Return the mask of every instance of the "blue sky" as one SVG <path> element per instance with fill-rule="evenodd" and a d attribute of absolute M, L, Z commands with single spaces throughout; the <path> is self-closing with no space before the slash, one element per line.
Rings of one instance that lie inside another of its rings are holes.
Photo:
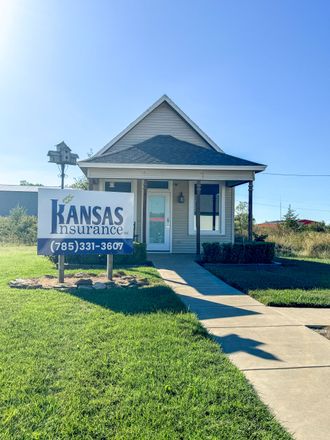
<path fill-rule="evenodd" d="M 57 169 L 47 162 L 46 152 L 63 139 L 83 159 L 91 149 L 96 152 L 164 93 L 168 94 L 195 122 L 229 154 L 268 164 L 268 173 L 330 174 L 330 2 L 326 0 L 305 1 L 301 0 L 209 0 L 205 1 L 183 0 L 149 1 L 103 0 L 0 0 L 0 183 L 18 183 L 23 179 L 50 185 L 58 184 Z M 279 218 L 281 201 L 283 214 L 290 203 L 302 217 L 330 221 L 330 177 L 307 178 L 258 175 L 256 180 L 254 214 L 258 222 Z M 247 189 L 246 185 L 237 189 L 237 200 L 246 200 Z M 78 168 L 68 171 L 68 181 L 79 174 Z"/>

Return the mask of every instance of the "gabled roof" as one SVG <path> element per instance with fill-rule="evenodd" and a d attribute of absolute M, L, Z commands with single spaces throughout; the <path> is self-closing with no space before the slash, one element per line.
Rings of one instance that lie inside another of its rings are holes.
<path fill-rule="evenodd" d="M 135 120 L 130 124 L 107 144 L 97 153 L 92 157 L 97 157 L 102 155 L 108 151 L 109 149 L 138 124 L 147 116 L 158 107 L 165 102 L 185 121 L 189 124 L 191 128 L 199 134 L 215 151 L 222 152 L 221 148 L 188 117 L 165 93 L 163 96 L 158 99 L 155 103 L 144 112 Z"/>
<path fill-rule="evenodd" d="M 264 165 L 229 155 L 213 150 L 204 148 L 178 139 L 169 135 L 158 135 L 124 150 L 106 154 L 96 157 L 95 156 L 81 163 L 81 166 L 89 166 L 100 163 L 135 166 L 133 165 L 159 165 L 172 166 L 177 165 L 182 166 L 208 166 L 241 167 L 250 167 L 256 170 L 261 170 L 265 168 Z"/>

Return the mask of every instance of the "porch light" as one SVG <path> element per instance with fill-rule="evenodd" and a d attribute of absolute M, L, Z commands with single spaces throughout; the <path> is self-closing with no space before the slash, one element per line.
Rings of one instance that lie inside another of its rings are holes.
<path fill-rule="evenodd" d="M 178 197 L 178 203 L 183 204 L 185 200 L 184 197 L 183 193 L 181 192 L 179 196 Z"/>

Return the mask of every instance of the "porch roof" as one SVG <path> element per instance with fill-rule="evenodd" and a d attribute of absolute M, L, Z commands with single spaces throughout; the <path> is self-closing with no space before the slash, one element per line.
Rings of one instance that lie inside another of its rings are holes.
<path fill-rule="evenodd" d="M 106 154 L 88 159 L 80 163 L 84 167 L 90 167 L 94 164 L 105 164 L 124 165 L 148 165 L 148 167 L 163 165 L 168 166 L 174 165 L 189 166 L 218 166 L 244 168 L 250 167 L 256 171 L 261 171 L 266 167 L 265 165 L 243 159 L 183 141 L 169 135 L 158 135 L 124 150 Z"/>

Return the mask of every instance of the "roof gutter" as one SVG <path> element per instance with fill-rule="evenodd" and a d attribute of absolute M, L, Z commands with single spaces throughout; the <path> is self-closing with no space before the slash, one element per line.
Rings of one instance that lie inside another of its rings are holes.
<path fill-rule="evenodd" d="M 128 164 L 120 163 L 121 164 L 115 163 L 97 162 L 79 161 L 78 164 L 80 168 L 98 168 L 121 169 L 166 169 L 189 170 L 214 170 L 221 171 L 230 170 L 228 171 L 237 170 L 244 170 L 260 172 L 260 171 L 264 171 L 267 167 L 266 165 L 244 165 L 240 166 L 236 165 L 232 166 L 232 165 L 181 165 L 155 164 L 138 164 L 126 163 Z"/>

